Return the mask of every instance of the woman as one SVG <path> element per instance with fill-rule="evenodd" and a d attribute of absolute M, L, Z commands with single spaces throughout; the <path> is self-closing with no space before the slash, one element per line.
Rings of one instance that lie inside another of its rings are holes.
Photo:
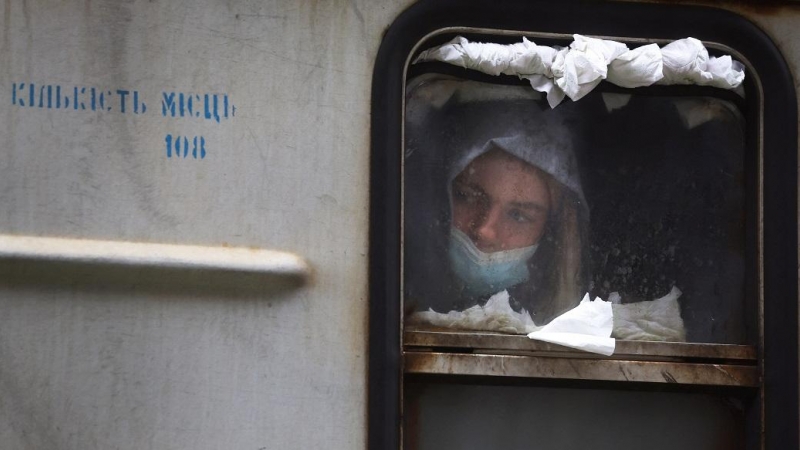
<path fill-rule="evenodd" d="M 405 295 L 407 308 L 445 312 L 464 309 L 485 302 L 491 295 L 508 289 L 512 308 L 529 312 L 538 326 L 578 304 L 589 283 L 586 244 L 588 213 L 581 188 L 574 150 L 574 132 L 565 125 L 564 116 L 568 109 L 550 110 L 538 102 L 527 100 L 461 102 L 456 97 L 434 114 L 428 114 L 424 123 L 407 122 L 407 153 L 405 169 Z"/>

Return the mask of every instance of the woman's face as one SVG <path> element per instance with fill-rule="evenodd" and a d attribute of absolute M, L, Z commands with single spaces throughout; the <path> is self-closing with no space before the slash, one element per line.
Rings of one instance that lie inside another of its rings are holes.
<path fill-rule="evenodd" d="M 501 150 L 492 150 L 473 160 L 454 180 L 451 189 L 452 195 L 453 225 L 471 238 L 475 244 L 482 252 L 488 253 L 530 246 L 538 242 L 543 235 L 550 210 L 550 193 L 541 171 L 521 160 Z"/>

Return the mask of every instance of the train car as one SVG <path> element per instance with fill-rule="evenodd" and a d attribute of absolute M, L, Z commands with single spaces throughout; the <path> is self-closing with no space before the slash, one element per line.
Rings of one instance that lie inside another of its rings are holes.
<path fill-rule="evenodd" d="M 487 0 L 309 1 L 7 0 L 0 13 L 0 449 L 530 449 L 800 449 L 798 294 L 798 83 L 800 10 L 794 2 L 616 2 Z"/>

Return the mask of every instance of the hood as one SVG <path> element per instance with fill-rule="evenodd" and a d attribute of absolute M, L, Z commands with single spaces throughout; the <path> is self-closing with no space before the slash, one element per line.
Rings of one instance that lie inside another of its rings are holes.
<path fill-rule="evenodd" d="M 587 254 L 582 251 L 588 223 L 589 210 L 581 186 L 579 168 L 575 150 L 579 145 L 580 132 L 575 125 L 578 121 L 570 102 L 554 110 L 549 109 L 545 101 L 531 98 L 477 98 L 480 92 L 499 92 L 496 86 L 473 83 L 442 101 L 440 97 L 424 95 L 429 91 L 412 93 L 407 104 L 405 128 L 403 243 L 405 307 L 418 310 L 431 308 L 439 312 L 464 309 L 486 300 L 466 295 L 449 269 L 448 246 L 451 229 L 451 214 L 450 193 L 452 181 L 476 158 L 492 149 L 500 149 L 548 174 L 563 187 L 559 197 L 561 205 L 544 236 L 536 253 L 528 262 L 530 277 L 527 281 L 510 289 L 512 309 L 526 309 L 538 323 L 543 323 L 581 298 L 570 295 L 568 305 L 559 302 L 560 287 L 564 284 L 557 275 L 566 272 L 558 269 L 564 266 L 563 236 L 567 229 L 577 238 L 572 240 L 572 261 L 584 261 Z M 583 295 L 588 265 L 573 264 L 581 285 L 574 288 Z M 563 227 L 561 218 L 565 211 L 572 211 L 572 227 Z M 503 86 L 503 93 L 513 91 L 516 87 Z"/>
<path fill-rule="evenodd" d="M 589 213 L 581 185 L 577 159 L 574 150 L 577 138 L 574 126 L 569 123 L 570 109 L 550 110 L 544 103 L 527 100 L 507 101 L 495 101 L 448 105 L 443 108 L 443 113 L 446 117 L 443 126 L 452 130 L 461 130 L 456 133 L 447 133 L 450 143 L 442 143 L 448 147 L 451 157 L 448 163 L 447 185 L 474 159 L 495 148 L 502 150 L 534 166 L 553 177 L 571 192 L 584 211 Z"/>

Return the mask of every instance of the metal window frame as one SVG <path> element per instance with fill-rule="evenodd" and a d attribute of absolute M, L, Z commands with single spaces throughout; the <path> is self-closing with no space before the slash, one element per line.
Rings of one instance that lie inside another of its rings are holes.
<path fill-rule="evenodd" d="M 778 50 L 766 35 L 742 17 L 725 11 L 708 8 L 649 4 L 564 2 L 554 3 L 511 1 L 499 9 L 490 1 L 437 0 L 418 3 L 398 17 L 385 35 L 375 63 L 372 90 L 370 237 L 370 288 L 368 442 L 370 450 L 401 447 L 402 383 L 403 373 L 423 373 L 594 380 L 602 381 L 757 387 L 761 398 L 759 448 L 798 448 L 798 388 L 797 115 L 796 99 L 791 75 Z M 419 46 L 437 36 L 452 31 L 561 38 L 573 32 L 631 42 L 660 42 L 693 35 L 711 47 L 733 54 L 747 65 L 750 82 L 748 103 L 756 93 L 756 108 L 748 107 L 747 122 L 758 124 L 758 138 L 749 137 L 747 144 L 760 146 L 756 171 L 761 194 L 758 199 L 758 290 L 761 340 L 754 359 L 753 350 L 698 344 L 668 344 L 664 346 L 625 344 L 628 348 L 612 359 L 590 358 L 557 347 L 528 344 L 489 334 L 426 334 L 402 329 L 402 144 L 406 73 L 411 56 Z M 576 362 L 589 377 L 582 376 L 574 370 Z"/>

